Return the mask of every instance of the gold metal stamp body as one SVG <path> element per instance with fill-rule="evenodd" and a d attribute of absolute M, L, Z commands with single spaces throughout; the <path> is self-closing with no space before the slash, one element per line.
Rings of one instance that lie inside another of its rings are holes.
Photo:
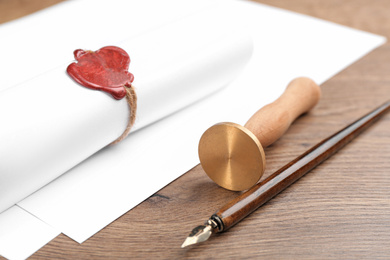
<path fill-rule="evenodd" d="M 265 156 L 264 151 L 259 141 L 255 135 L 243 126 L 233 123 L 219 123 L 211 127 L 203 134 L 199 143 L 199 147 L 198 151 L 201 164 L 204 170 L 211 179 L 219 185 L 229 190 L 238 191 L 246 190 L 254 185 L 261 177 L 265 169 Z"/>

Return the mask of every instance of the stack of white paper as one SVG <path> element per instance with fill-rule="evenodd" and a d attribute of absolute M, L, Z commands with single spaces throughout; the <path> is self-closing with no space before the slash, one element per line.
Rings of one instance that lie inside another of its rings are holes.
<path fill-rule="evenodd" d="M 130 111 L 125 99 L 118 101 L 103 93 L 82 87 L 70 78 L 65 72 L 70 61 L 65 65 L 60 66 L 23 83 L 0 92 L 0 120 L 5 127 L 0 133 L 0 212 L 13 205 L 87 158 L 119 137 L 126 127 Z M 218 23 L 207 24 L 198 22 L 210 20 L 209 14 L 203 12 L 128 40 L 122 41 L 117 45 L 131 53 L 132 71 L 136 76 L 134 83 L 138 98 L 137 120 L 134 127 L 133 132 L 172 113 L 217 90 L 232 80 L 248 61 L 252 52 L 252 40 L 249 35 L 231 26 L 225 26 L 230 20 L 220 19 Z"/>

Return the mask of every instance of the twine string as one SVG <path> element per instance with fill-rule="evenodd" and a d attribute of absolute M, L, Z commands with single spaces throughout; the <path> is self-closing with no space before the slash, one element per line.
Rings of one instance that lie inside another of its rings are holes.
<path fill-rule="evenodd" d="M 126 92 L 126 100 L 130 110 L 128 122 L 126 129 L 124 131 L 121 136 L 111 143 L 111 145 L 116 144 L 120 142 L 126 138 L 130 132 L 130 131 L 134 124 L 136 118 L 137 106 L 137 96 L 134 88 L 132 84 L 130 84 L 125 86 Z"/>

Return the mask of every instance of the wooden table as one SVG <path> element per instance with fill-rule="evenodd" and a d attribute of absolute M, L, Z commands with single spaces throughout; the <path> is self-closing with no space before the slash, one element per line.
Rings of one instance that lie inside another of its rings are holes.
<path fill-rule="evenodd" d="M 390 113 L 338 153 L 227 232 L 219 234 L 203 244 L 181 250 L 180 246 L 192 228 L 204 222 L 214 211 L 239 194 L 218 187 L 208 179 L 201 167 L 197 166 L 115 221 L 81 245 L 61 234 L 33 255 L 31 259 L 53 258 L 70 259 L 133 259 L 137 258 L 150 259 L 227 259 L 255 258 L 260 259 L 367 259 L 390 258 Z M 323 96 L 318 106 L 306 116 L 299 118 L 283 138 L 266 150 L 267 167 L 264 178 L 318 142 L 390 98 L 390 44 L 385 44 L 352 65 L 322 85 Z M 261 2 L 385 36 L 390 37 L 390 1 L 380 0 L 330 0 L 326 1 L 316 0 L 258 0 Z M 30 1 L 1 0 L 0 5 L 0 23 L 15 18 L 51 4 L 60 0 Z"/>

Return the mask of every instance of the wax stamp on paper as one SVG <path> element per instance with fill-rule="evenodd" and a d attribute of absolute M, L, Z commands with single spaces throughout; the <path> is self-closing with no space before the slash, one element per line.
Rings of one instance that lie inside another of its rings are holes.
<path fill-rule="evenodd" d="M 126 87 L 130 87 L 135 77 L 128 70 L 130 62 L 130 57 L 123 49 L 113 46 L 107 46 L 95 51 L 87 51 L 79 49 L 74 51 L 74 55 L 77 62 L 70 64 L 67 68 L 67 73 L 77 82 L 85 87 L 97 90 L 102 90 L 112 95 L 116 99 L 120 100 L 126 96 Z"/>
<path fill-rule="evenodd" d="M 119 100 L 126 97 L 127 102 L 130 110 L 128 124 L 122 135 L 110 144 L 115 144 L 123 140 L 129 133 L 135 121 L 137 106 L 137 96 L 131 83 L 133 82 L 134 76 L 128 70 L 130 62 L 130 57 L 123 49 L 113 46 L 107 46 L 95 51 L 87 51 L 79 49 L 74 51 L 74 55 L 77 62 L 71 63 L 67 68 L 67 73 L 77 82 L 83 86 L 91 89 L 104 91 L 112 95 L 115 99 Z"/>

